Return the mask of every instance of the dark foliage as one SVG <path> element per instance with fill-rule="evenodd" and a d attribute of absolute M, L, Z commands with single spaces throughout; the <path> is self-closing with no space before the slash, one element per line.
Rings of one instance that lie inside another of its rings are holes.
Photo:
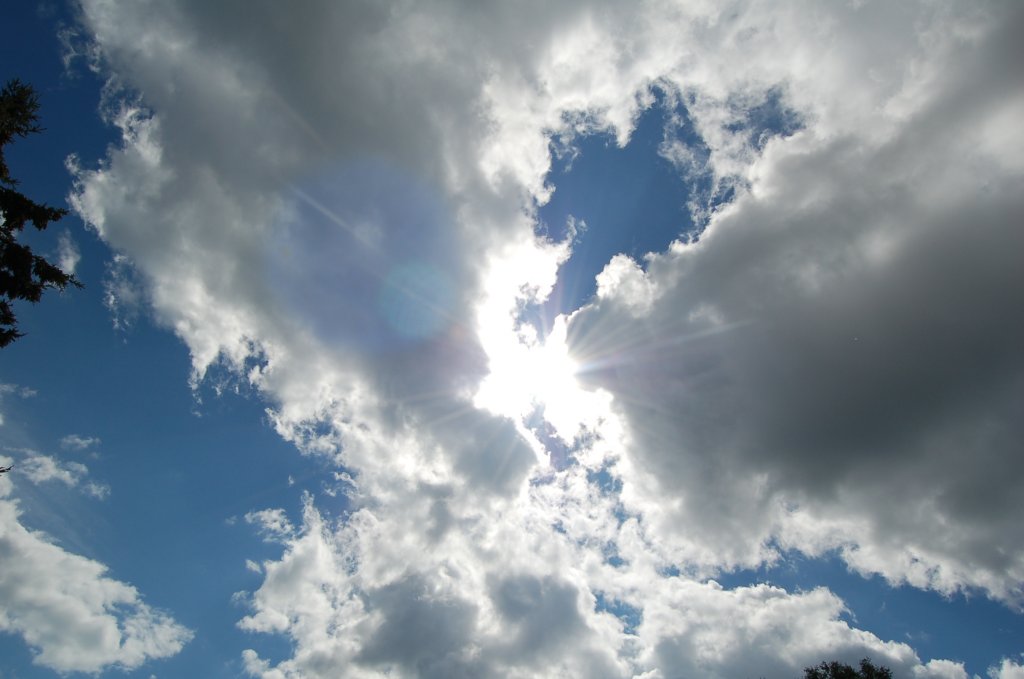
<path fill-rule="evenodd" d="M 15 190 L 17 182 L 11 175 L 3 153 L 4 147 L 16 138 L 43 131 L 38 122 L 39 99 L 32 87 L 15 79 L 6 83 L 0 92 L 0 320 L 0 347 L 6 346 L 23 334 L 18 331 L 16 318 L 11 305 L 14 300 L 26 300 L 33 303 L 38 302 L 45 290 L 54 288 L 63 289 L 68 285 L 82 287 L 76 279 L 42 257 L 33 253 L 30 248 L 17 240 L 18 235 L 30 221 L 36 229 L 43 230 L 52 222 L 62 218 L 68 210 L 36 203 Z"/>
<path fill-rule="evenodd" d="M 892 672 L 884 666 L 877 667 L 871 663 L 869 659 L 862 659 L 859 670 L 845 664 L 834 661 L 827 663 L 823 662 L 816 667 L 809 667 L 804 669 L 804 679 L 892 679 Z"/>

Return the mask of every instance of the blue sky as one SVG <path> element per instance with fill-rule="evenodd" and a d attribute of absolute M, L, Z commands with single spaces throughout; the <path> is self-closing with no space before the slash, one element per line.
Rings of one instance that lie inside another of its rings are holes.
<path fill-rule="evenodd" d="M 1021 422 L 1021 184 L 1020 9 L 1013 4 L 839 3 L 572 3 L 551 7 L 311 3 L 300 11 L 280 6 L 85 0 L 8 7 L 3 77 L 28 81 L 39 91 L 44 131 L 4 150 L 22 192 L 73 212 L 28 242 L 72 267 L 85 289 L 49 293 L 40 304 L 15 306 L 24 337 L 0 352 L 0 461 L 15 468 L 0 479 L 0 676 L 263 677 L 794 677 L 819 660 L 871 658 L 903 677 L 1024 678 Z"/>

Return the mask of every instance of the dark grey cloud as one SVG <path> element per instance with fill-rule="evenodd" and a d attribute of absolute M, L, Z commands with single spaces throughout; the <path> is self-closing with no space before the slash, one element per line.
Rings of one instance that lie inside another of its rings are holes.
<path fill-rule="evenodd" d="M 981 122 L 1006 105 L 1009 91 L 1021 85 L 1019 74 L 1007 72 L 1010 38 L 1021 26 L 1019 11 L 990 39 L 967 53 L 947 83 L 881 142 L 852 133 L 819 144 L 799 133 L 790 150 L 782 143 L 767 152 L 750 192 L 719 212 L 699 241 L 651 258 L 645 275 L 658 296 L 648 312 L 637 313 L 624 286 L 576 314 L 569 329 L 577 357 L 593 366 L 583 379 L 614 394 L 636 443 L 637 464 L 655 473 L 662 494 L 682 498 L 689 531 L 717 543 L 736 564 L 759 556 L 749 548 L 778 536 L 778 504 L 792 503 L 825 520 L 862 522 L 857 533 L 832 535 L 832 547 L 877 541 L 885 552 L 911 554 L 941 572 L 911 580 L 945 589 L 961 584 L 986 587 L 991 594 L 1016 600 L 1024 574 L 1021 528 L 1012 518 L 1024 510 L 1019 489 L 1024 476 L 1020 455 L 1024 377 L 1024 272 L 1016 253 L 1024 251 L 1024 204 L 1020 201 L 1021 172 L 1007 170 L 1005 154 L 979 149 L 971 139 Z M 898 580 L 908 576 L 892 555 L 854 562 Z"/>
<path fill-rule="evenodd" d="M 383 614 L 383 622 L 367 641 L 355 658 L 357 662 L 386 671 L 395 664 L 413 676 L 428 677 L 465 677 L 482 676 L 478 658 L 474 659 L 471 645 L 477 614 L 476 608 L 471 602 L 448 599 L 434 594 L 427 583 L 420 578 L 412 576 L 366 594 L 369 609 Z M 325 675 L 332 669 L 326 666 Z"/>

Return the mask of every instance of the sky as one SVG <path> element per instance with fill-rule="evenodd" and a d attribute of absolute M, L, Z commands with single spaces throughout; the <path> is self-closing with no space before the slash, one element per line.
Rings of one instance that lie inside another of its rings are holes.
<path fill-rule="evenodd" d="M 14 468 L 0 477 L 0 677 L 518 677 L 786 679 L 824 660 L 872 660 L 910 679 L 1024 679 L 1024 265 L 1023 7 L 1015 1 L 706 2 L 698 0 L 522 2 L 44 0 L 6 5 L 0 76 L 28 81 L 39 93 L 43 131 L 3 149 L 21 192 L 70 210 L 68 217 L 24 239 L 85 284 L 15 308 L 23 337 L 0 352 L 0 464 Z"/>

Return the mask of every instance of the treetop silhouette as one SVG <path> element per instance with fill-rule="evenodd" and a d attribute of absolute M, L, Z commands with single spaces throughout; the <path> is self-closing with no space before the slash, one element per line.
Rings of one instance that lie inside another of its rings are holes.
<path fill-rule="evenodd" d="M 818 666 L 804 668 L 804 679 L 893 679 L 891 671 L 883 666 L 876 666 L 866 658 L 860 661 L 860 668 L 856 669 L 852 666 L 835 661 L 823 662 Z"/>
<path fill-rule="evenodd" d="M 62 290 L 69 285 L 83 287 L 76 278 L 35 253 L 25 244 L 18 242 L 18 236 L 30 221 L 37 230 L 44 230 L 52 222 L 61 219 L 68 210 L 34 202 L 16 190 L 17 182 L 11 175 L 4 154 L 4 148 L 15 139 L 41 132 L 38 97 L 33 88 L 17 79 L 7 81 L 0 92 L 0 347 L 5 347 L 23 334 L 17 329 L 17 320 L 12 307 L 13 300 L 24 300 L 37 303 L 45 290 L 54 288 Z"/>

